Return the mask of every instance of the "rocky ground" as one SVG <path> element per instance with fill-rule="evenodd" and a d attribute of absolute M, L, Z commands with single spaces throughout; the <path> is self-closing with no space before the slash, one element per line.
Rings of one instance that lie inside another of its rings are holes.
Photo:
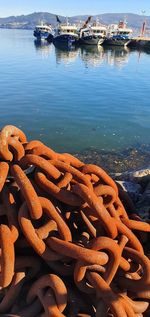
<path fill-rule="evenodd" d="M 144 145 L 137 148 L 128 148 L 121 152 L 111 151 L 111 152 L 92 150 L 87 150 L 81 153 L 75 155 L 86 163 L 92 163 L 101 166 L 118 184 L 129 196 L 132 200 L 133 204 L 131 212 L 136 214 L 140 216 L 141 220 L 145 221 L 150 222 L 150 147 Z"/>
<path fill-rule="evenodd" d="M 100 166 L 105 169 L 108 173 L 116 173 L 120 172 L 131 171 L 147 167 L 150 163 L 150 145 L 144 145 L 139 147 L 133 148 L 127 148 L 119 152 L 115 151 L 117 150 L 108 151 L 100 150 L 102 151 L 88 149 L 83 152 L 75 154 L 78 157 L 86 163 L 92 163 Z"/>

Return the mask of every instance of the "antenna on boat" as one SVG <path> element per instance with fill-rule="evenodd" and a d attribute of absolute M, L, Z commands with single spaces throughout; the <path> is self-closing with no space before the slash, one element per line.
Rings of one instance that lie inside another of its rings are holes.
<path fill-rule="evenodd" d="M 99 17 L 97 15 L 96 20 L 96 25 L 100 24 L 99 23 Z"/>
<path fill-rule="evenodd" d="M 127 25 L 127 16 L 125 14 L 124 19 L 124 25 Z"/>
<path fill-rule="evenodd" d="M 69 24 L 68 17 L 66 15 L 66 24 L 68 27 Z"/>
<path fill-rule="evenodd" d="M 143 37 L 145 33 L 146 27 L 146 21 L 145 19 L 142 25 L 141 32 L 140 36 Z M 141 10 L 142 15 L 145 16 L 146 11 L 145 10 Z"/>
<path fill-rule="evenodd" d="M 146 27 L 146 21 L 144 21 L 142 25 L 141 32 L 140 36 L 143 37 L 145 33 Z"/>

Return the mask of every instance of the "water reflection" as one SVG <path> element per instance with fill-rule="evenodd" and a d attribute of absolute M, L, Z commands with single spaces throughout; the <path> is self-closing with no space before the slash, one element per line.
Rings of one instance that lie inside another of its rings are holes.
<path fill-rule="evenodd" d="M 104 60 L 104 48 L 101 46 L 93 46 L 85 45 L 80 48 L 80 57 L 81 59 L 84 63 L 86 68 L 91 67 L 96 67 L 100 66 L 100 65 Z"/>
<path fill-rule="evenodd" d="M 78 56 L 78 48 L 74 46 L 70 46 L 60 45 L 59 46 L 55 44 L 55 48 L 56 62 L 57 64 L 61 64 L 62 62 L 67 65 L 71 63 L 75 62 Z"/>
<path fill-rule="evenodd" d="M 105 55 L 106 62 L 111 66 L 116 66 L 117 68 L 121 68 L 125 66 L 128 62 L 129 58 L 129 52 L 130 52 L 129 48 L 125 47 L 113 46 L 108 49 L 105 49 L 104 55 Z"/>
<path fill-rule="evenodd" d="M 129 57 L 132 52 L 135 51 L 133 48 L 114 46 L 105 47 L 101 46 L 94 46 L 86 45 L 79 47 L 72 46 L 56 45 L 51 44 L 46 41 L 39 41 L 35 40 L 34 43 L 37 52 L 44 58 L 48 58 L 51 53 L 55 54 L 56 60 L 56 64 L 61 64 L 68 65 L 74 63 L 79 58 L 83 63 L 86 68 L 95 67 L 100 67 L 104 63 L 109 65 L 113 67 L 117 67 L 119 69 L 125 67 L 129 60 Z M 142 53 L 150 54 L 150 50 L 136 50 L 138 59 L 139 62 Z"/>
<path fill-rule="evenodd" d="M 105 48 L 102 46 L 91 46 L 85 45 L 87 46 L 82 46 L 77 48 L 55 47 L 56 61 L 58 63 L 64 62 L 65 64 L 74 63 L 78 56 L 83 62 L 86 68 L 93 67 L 100 67 L 101 64 L 105 62 L 106 63 L 110 65 L 118 68 L 122 68 L 123 67 L 128 63 L 129 55 L 130 50 L 128 48 L 124 47 L 113 47 Z"/>
<path fill-rule="evenodd" d="M 130 47 L 130 52 L 137 52 L 138 55 L 139 53 L 142 54 L 143 53 L 149 55 L 150 53 L 150 48 L 146 48 L 146 47 L 141 48 L 137 47 L 138 48 L 132 47 Z"/>
<path fill-rule="evenodd" d="M 51 53 L 53 48 L 52 45 L 53 44 L 51 44 L 46 41 L 34 40 L 34 45 L 36 49 L 37 53 L 38 53 L 43 57 L 41 58 L 46 58 L 44 59 L 48 58 Z"/>

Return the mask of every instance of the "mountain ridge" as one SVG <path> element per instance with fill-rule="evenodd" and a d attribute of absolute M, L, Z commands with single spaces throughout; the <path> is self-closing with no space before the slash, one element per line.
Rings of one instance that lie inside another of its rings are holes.
<path fill-rule="evenodd" d="M 56 25 L 56 14 L 52 13 L 44 12 L 35 12 L 30 14 L 24 15 L 24 14 L 17 16 L 13 16 L 13 15 L 8 17 L 0 18 L 0 28 L 14 28 L 29 29 L 33 29 L 37 23 L 42 20 L 47 23 L 54 25 Z M 121 20 L 122 20 L 126 17 L 129 26 L 133 28 L 141 28 L 143 21 L 147 20 L 146 21 L 148 27 L 150 24 L 150 16 L 140 15 L 133 13 L 102 13 L 104 14 L 100 14 L 94 15 L 92 16 L 93 20 L 99 19 L 101 23 L 108 24 L 114 23 L 118 23 L 120 19 Z M 89 15 L 78 15 L 74 16 L 68 17 L 70 22 L 74 22 L 85 21 Z M 66 17 L 59 15 L 60 20 L 63 22 L 66 20 Z"/>

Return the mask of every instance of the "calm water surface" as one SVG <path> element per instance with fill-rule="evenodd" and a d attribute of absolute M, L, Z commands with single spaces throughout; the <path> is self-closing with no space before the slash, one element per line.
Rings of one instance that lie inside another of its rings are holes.
<path fill-rule="evenodd" d="M 22 128 L 30 138 L 35 139 L 36 138 L 41 139 L 56 150 L 61 151 L 79 152 L 87 149 L 108 150 L 114 150 L 119 151 L 124 149 L 129 146 L 134 147 L 150 143 L 150 52 L 143 52 L 133 51 L 123 48 L 83 47 L 69 51 L 46 44 L 42 46 L 35 42 L 31 31 L 21 30 L 6 30 L 0 29 L 0 126 L 7 124 L 13 124 Z"/>

